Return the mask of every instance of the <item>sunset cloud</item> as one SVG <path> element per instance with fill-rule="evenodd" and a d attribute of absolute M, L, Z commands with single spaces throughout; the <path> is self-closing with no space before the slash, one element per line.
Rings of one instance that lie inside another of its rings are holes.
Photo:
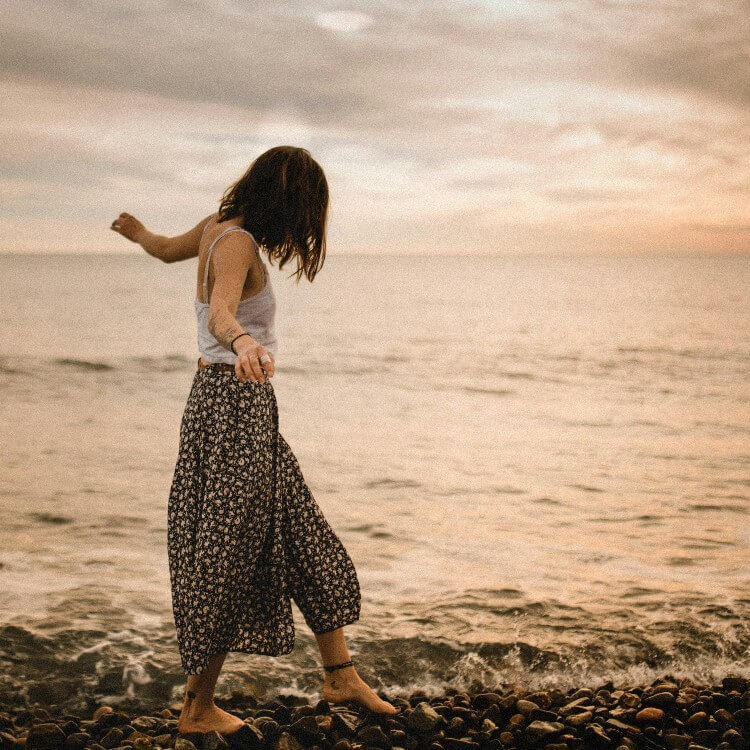
<path fill-rule="evenodd" d="M 551 0 L 403 3 L 241 3 L 234 0 L 151 0 L 131 6 L 113 2 L 8 0 L 1 11 L 5 40 L 0 50 L 1 237 L 3 250 L 123 250 L 123 241 L 106 231 L 113 217 L 127 209 L 160 233 L 180 233 L 214 209 L 221 193 L 265 149 L 283 142 L 307 147 L 326 169 L 331 190 L 330 252 L 506 252 L 747 251 L 750 216 L 749 20 L 744 3 L 611 0 Z"/>

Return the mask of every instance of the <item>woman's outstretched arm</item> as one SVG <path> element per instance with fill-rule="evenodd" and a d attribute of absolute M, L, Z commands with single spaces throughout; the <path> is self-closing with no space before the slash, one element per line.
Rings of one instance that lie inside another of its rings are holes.
<path fill-rule="evenodd" d="M 111 229 L 121 234 L 128 239 L 141 245 L 147 253 L 166 263 L 170 263 L 196 257 L 198 253 L 200 240 L 205 226 L 213 214 L 204 218 L 194 227 L 182 235 L 171 237 L 156 234 L 149 231 L 136 217 L 124 212 L 112 222 Z"/>

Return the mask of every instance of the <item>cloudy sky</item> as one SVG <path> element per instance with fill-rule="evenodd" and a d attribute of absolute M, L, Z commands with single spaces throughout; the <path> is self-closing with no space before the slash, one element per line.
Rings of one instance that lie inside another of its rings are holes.
<path fill-rule="evenodd" d="M 0 15 L 4 40 L 0 46 L 0 150 L 0 251 L 140 251 L 108 227 L 121 210 L 131 212 L 157 233 L 181 234 L 215 209 L 222 192 L 263 150 L 281 143 L 307 147 L 327 172 L 331 196 L 329 252 L 507 254 L 517 253 L 734 252 L 750 250 L 750 11 L 745 0 L 528 0 L 346 2 L 211 0 L 5 0 Z"/>

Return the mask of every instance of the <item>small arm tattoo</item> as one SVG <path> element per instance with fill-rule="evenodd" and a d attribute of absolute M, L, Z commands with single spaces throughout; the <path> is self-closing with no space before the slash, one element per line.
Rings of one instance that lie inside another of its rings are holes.
<path fill-rule="evenodd" d="M 234 317 L 222 312 L 209 313 L 208 328 L 212 334 L 226 349 L 231 351 L 231 341 L 245 331 L 243 327 L 238 323 Z M 232 319 L 227 321 L 227 317 Z"/>

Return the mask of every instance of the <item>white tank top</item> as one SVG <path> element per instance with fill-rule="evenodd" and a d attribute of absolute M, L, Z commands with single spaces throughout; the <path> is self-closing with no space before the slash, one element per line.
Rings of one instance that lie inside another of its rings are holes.
<path fill-rule="evenodd" d="M 274 325 L 276 303 L 269 272 L 260 254 L 258 245 L 251 233 L 241 227 L 231 226 L 219 234 L 211 243 L 206 258 L 203 281 L 203 295 L 205 302 L 200 302 L 196 297 L 194 301 L 197 321 L 197 338 L 199 353 L 205 362 L 222 362 L 233 364 L 237 357 L 220 343 L 208 330 L 208 320 L 210 305 L 208 294 L 208 273 L 211 254 L 218 240 L 231 231 L 242 231 L 250 236 L 264 272 L 265 282 L 263 289 L 251 297 L 240 300 L 235 316 L 240 325 L 257 341 L 276 355 L 278 343 Z"/>

